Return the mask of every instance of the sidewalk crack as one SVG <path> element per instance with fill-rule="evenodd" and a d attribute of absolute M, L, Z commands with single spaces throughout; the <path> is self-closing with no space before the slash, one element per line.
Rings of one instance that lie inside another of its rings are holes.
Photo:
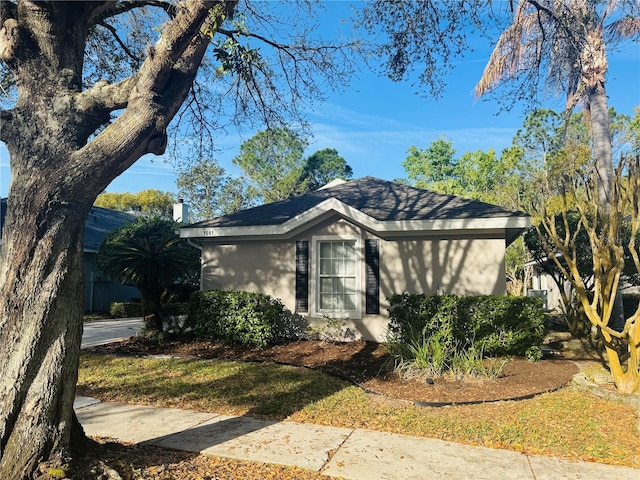
<path fill-rule="evenodd" d="M 352 436 L 356 429 L 352 429 L 349 433 L 344 439 L 337 447 L 333 449 L 328 451 L 326 460 L 322 466 L 317 472 L 321 473 L 328 468 L 329 464 L 335 455 L 344 445 L 348 439 Z"/>

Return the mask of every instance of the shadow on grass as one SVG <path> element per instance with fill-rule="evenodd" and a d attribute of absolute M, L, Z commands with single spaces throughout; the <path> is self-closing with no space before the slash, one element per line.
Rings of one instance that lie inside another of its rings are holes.
<path fill-rule="evenodd" d="M 84 354 L 81 363 L 78 393 L 108 401 L 151 404 L 163 404 L 178 408 L 188 408 L 211 412 L 225 412 L 272 419 L 283 419 L 311 404 L 332 395 L 349 386 L 346 381 L 312 369 L 279 364 L 236 361 L 169 359 L 142 359 Z"/>

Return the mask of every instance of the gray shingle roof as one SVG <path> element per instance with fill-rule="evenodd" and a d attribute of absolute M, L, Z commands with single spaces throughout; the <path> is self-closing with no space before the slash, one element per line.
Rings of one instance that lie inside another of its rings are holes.
<path fill-rule="evenodd" d="M 89 214 L 85 222 L 85 228 L 83 250 L 86 252 L 96 252 L 105 235 L 115 229 L 135 220 L 137 216 L 134 214 L 92 206 Z M 0 233 L 3 226 L 6 213 L 7 199 L 4 198 L 0 200 Z"/>
<path fill-rule="evenodd" d="M 442 220 L 503 217 L 527 217 L 525 213 L 508 210 L 501 207 L 474 200 L 470 200 L 416 188 L 371 177 L 365 177 L 360 179 L 312 192 L 282 201 L 252 208 L 190 225 L 185 228 L 231 227 L 279 225 L 291 219 L 330 198 L 334 198 L 380 221 L 427 220 Z"/>
<path fill-rule="evenodd" d="M 103 238 L 106 234 L 136 219 L 136 215 L 129 213 L 107 209 L 99 207 L 93 206 L 85 222 L 84 245 L 84 252 L 96 252 Z"/>

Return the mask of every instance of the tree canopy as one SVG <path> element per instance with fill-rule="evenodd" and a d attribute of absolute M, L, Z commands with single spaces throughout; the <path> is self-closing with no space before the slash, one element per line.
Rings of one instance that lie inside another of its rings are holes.
<path fill-rule="evenodd" d="M 189 206 L 190 221 L 199 221 L 231 213 L 252 206 L 251 199 L 248 189 L 248 185 L 240 178 L 229 175 L 215 160 L 206 159 L 180 171 L 176 183 L 179 190 L 179 197 L 184 199 Z"/>
<path fill-rule="evenodd" d="M 84 448 L 82 432 L 73 410 L 82 324 L 82 234 L 84 222 L 97 195 L 144 154 L 207 157 L 221 128 L 235 124 L 281 126 L 303 124 L 303 108 L 329 90 L 344 85 L 352 71 L 352 57 L 357 42 L 326 40 L 315 34 L 318 3 L 303 1 L 285 3 L 223 0 L 38 2 L 19 0 L 0 3 L 0 80 L 3 91 L 0 136 L 9 151 L 12 177 L 0 260 L 0 395 L 0 478 L 29 479 L 38 468 L 59 467 Z"/>
<path fill-rule="evenodd" d="M 171 217 L 173 205 L 176 201 L 175 195 L 170 192 L 165 192 L 155 189 L 147 189 L 136 193 L 132 193 L 126 192 L 122 193 L 104 192 L 98 195 L 94 203 L 95 206 L 121 211 L 129 211 L 140 212 L 149 215 Z"/>
<path fill-rule="evenodd" d="M 259 204 L 279 201 L 317 189 L 336 178 L 349 179 L 353 173 L 351 168 L 335 149 L 327 148 L 320 150 L 305 158 L 304 153 L 310 141 L 297 132 L 285 129 L 268 129 L 259 132 L 241 144 L 239 154 L 233 159 L 233 163 L 240 167 L 253 203 Z"/>

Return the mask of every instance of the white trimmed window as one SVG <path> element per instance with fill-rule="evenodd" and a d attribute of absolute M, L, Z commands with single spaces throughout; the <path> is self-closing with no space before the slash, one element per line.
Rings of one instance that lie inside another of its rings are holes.
<path fill-rule="evenodd" d="M 318 315 L 359 317 L 361 308 L 360 289 L 360 258 L 358 240 L 335 237 L 320 237 L 314 239 L 316 266 L 314 277 L 316 288 L 316 311 Z"/>

